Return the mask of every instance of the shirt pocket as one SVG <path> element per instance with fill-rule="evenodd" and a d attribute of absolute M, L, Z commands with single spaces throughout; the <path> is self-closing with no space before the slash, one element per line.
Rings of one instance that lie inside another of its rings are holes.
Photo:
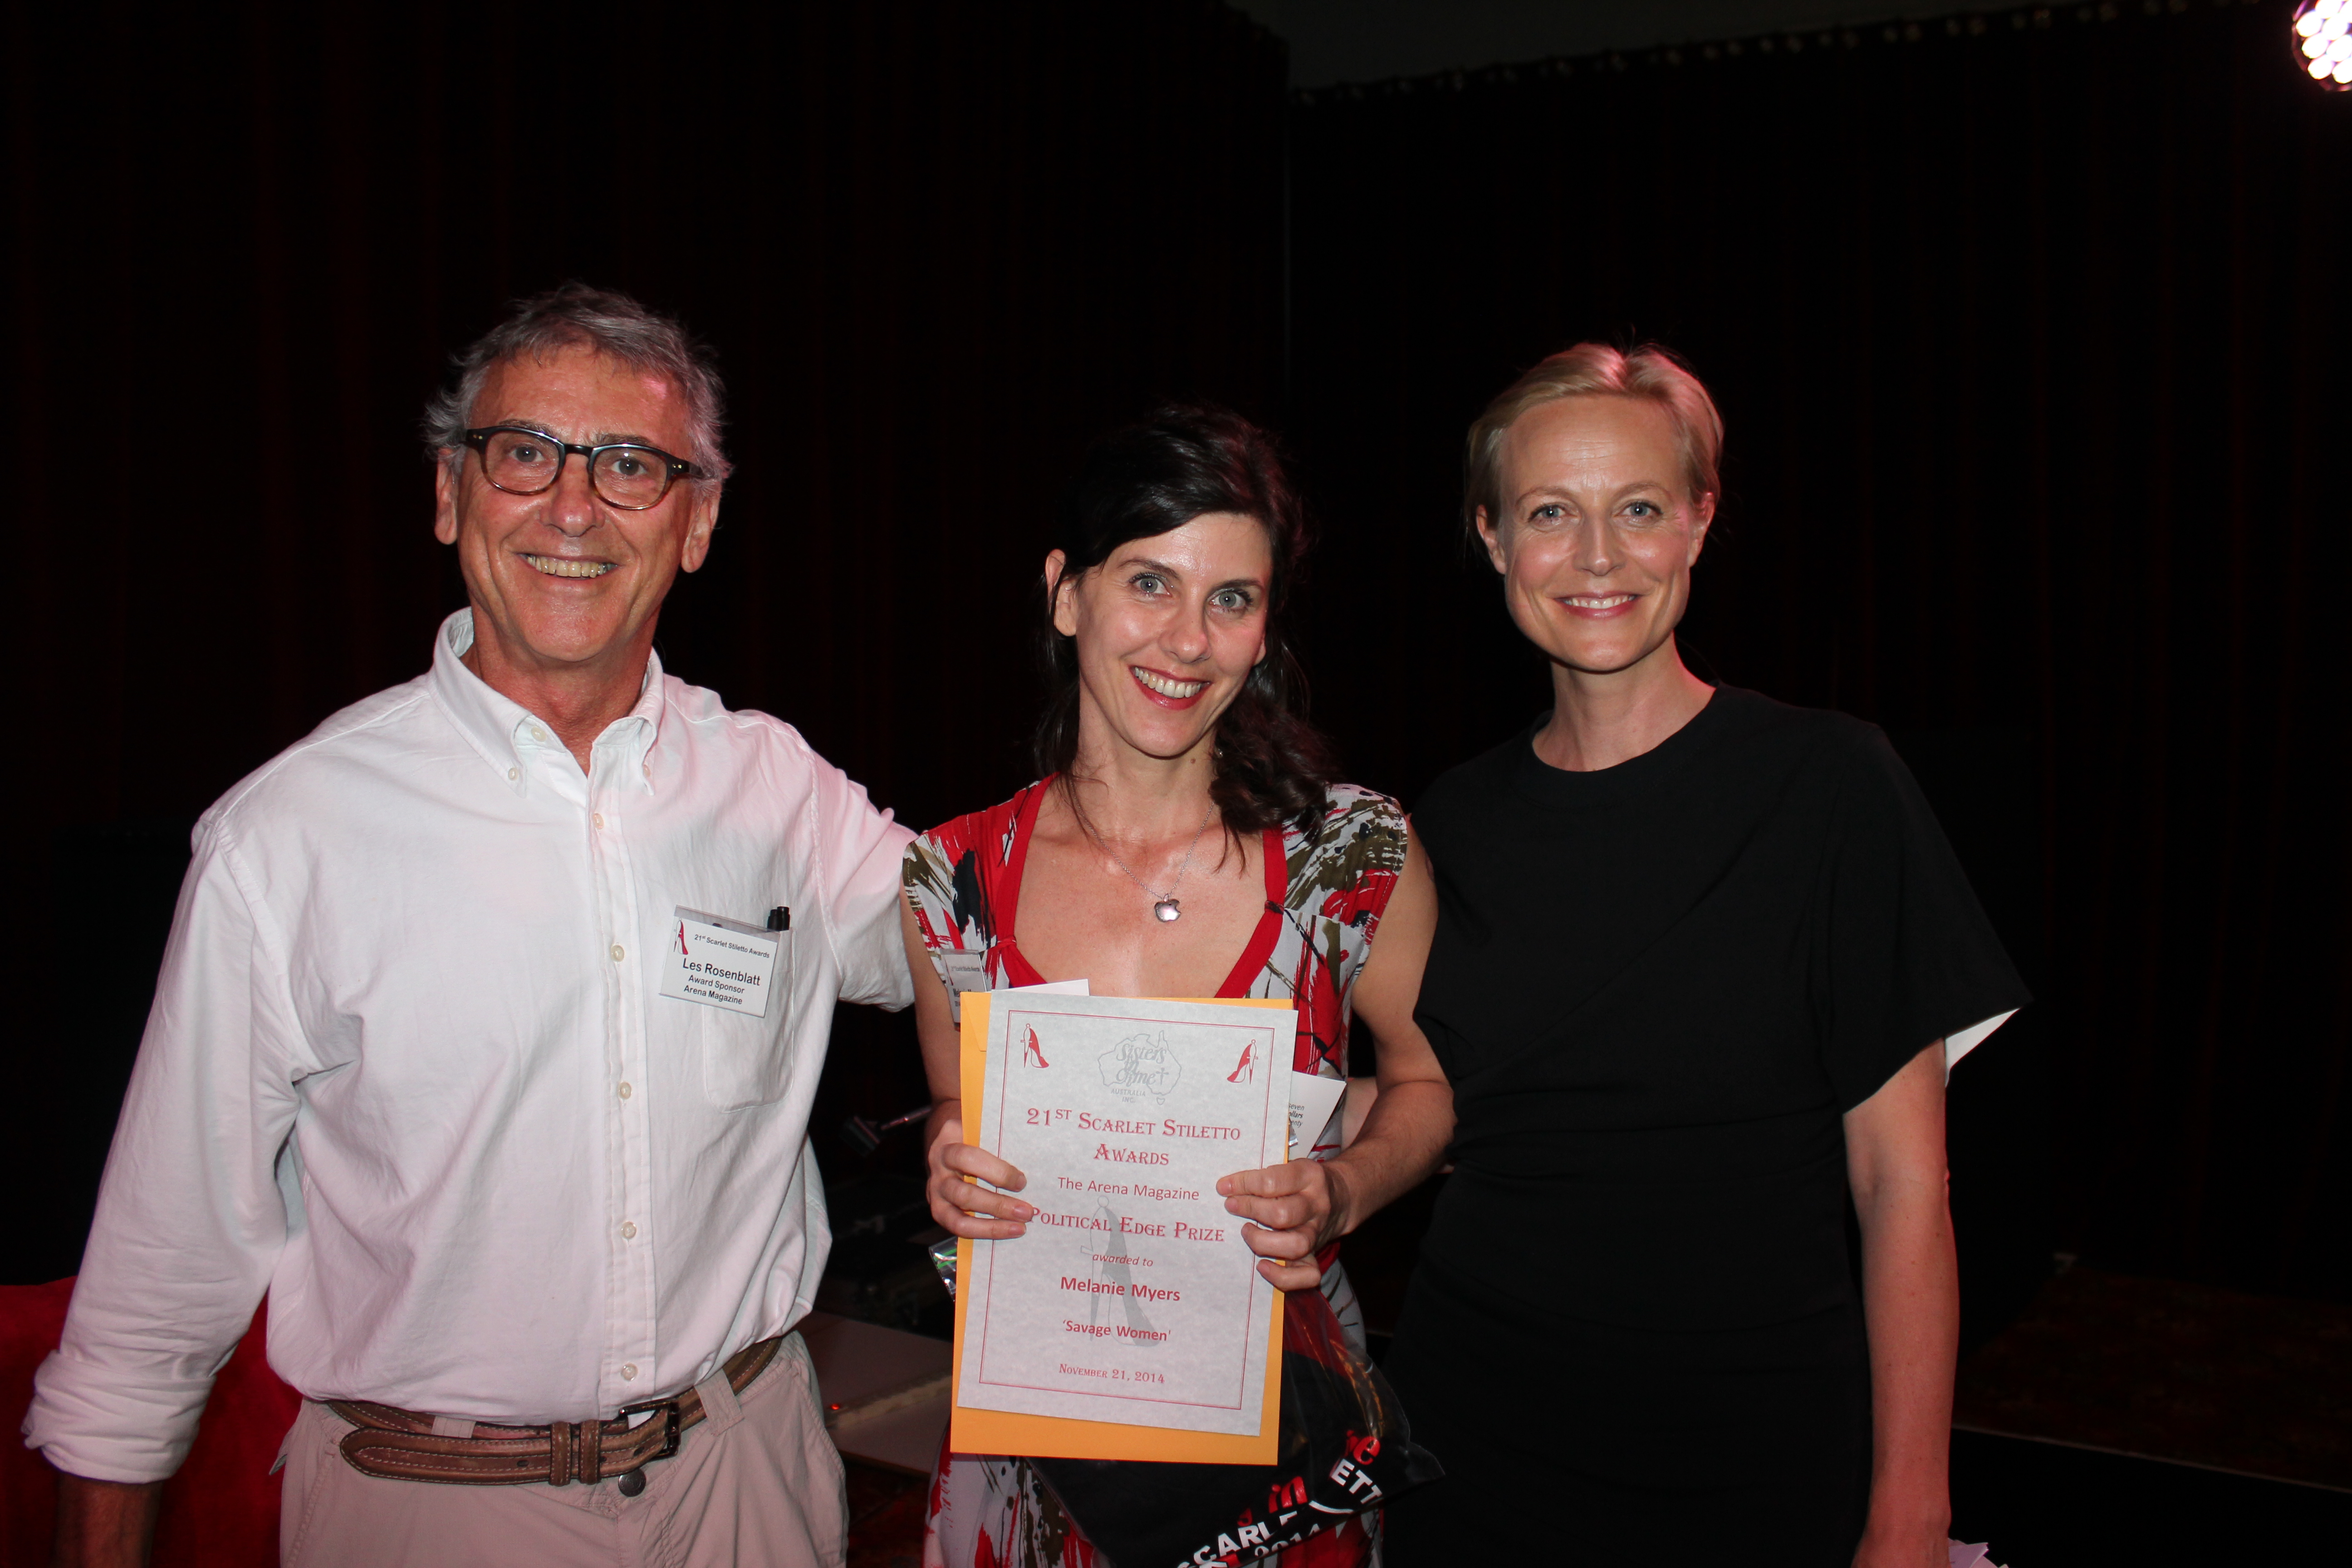
<path fill-rule="evenodd" d="M 782 938 L 771 986 L 768 1016 L 757 1016 L 722 1007 L 697 1005 L 703 1079 L 706 1095 L 718 1109 L 733 1110 L 771 1103 L 782 1098 L 790 1083 L 790 1030 L 795 945 L 788 932 Z"/>

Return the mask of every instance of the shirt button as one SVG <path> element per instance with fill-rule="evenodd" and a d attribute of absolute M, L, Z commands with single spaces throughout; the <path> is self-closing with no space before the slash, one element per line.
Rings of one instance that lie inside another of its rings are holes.
<path fill-rule="evenodd" d="M 625 1363 L 620 1370 L 622 1377 L 625 1380 L 633 1381 L 636 1374 L 637 1369 L 634 1363 Z"/>
<path fill-rule="evenodd" d="M 510 782 L 519 781 L 520 775 L 519 767 L 510 767 L 508 771 L 508 777 Z"/>
<path fill-rule="evenodd" d="M 611 949 L 611 956 L 614 962 L 622 962 L 625 957 L 625 950 L 621 944 L 614 943 Z"/>
<path fill-rule="evenodd" d="M 600 813 L 592 815 L 592 823 L 594 827 L 601 829 L 605 826 L 604 816 Z"/>
<path fill-rule="evenodd" d="M 626 1100 L 633 1096 L 633 1086 L 625 1080 L 618 1085 L 617 1092 L 620 1099 Z"/>
<path fill-rule="evenodd" d="M 548 738 L 546 731 L 538 726 L 533 726 L 530 731 L 534 740 L 542 743 L 546 742 Z"/>
<path fill-rule="evenodd" d="M 638 1232 L 633 1222 L 625 1221 L 621 1227 L 621 1234 L 624 1239 L 634 1239 Z"/>

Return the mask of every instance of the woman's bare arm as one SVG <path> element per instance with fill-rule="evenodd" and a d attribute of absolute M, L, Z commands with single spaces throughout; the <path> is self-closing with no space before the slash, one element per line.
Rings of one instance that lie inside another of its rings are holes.
<path fill-rule="evenodd" d="M 1453 1132 L 1451 1086 L 1412 1015 L 1436 922 L 1436 896 L 1426 857 L 1409 836 L 1403 867 L 1380 924 L 1370 956 L 1353 986 L 1354 1018 L 1371 1028 L 1379 1042 L 1378 1094 L 1354 1139 L 1330 1161 L 1302 1160 L 1230 1175 L 1218 1183 L 1229 1211 L 1256 1223 L 1244 1228 L 1244 1239 L 1261 1257 L 1260 1271 L 1284 1290 L 1311 1288 L 1320 1281 L 1315 1253 L 1423 1181 L 1436 1169 Z"/>
<path fill-rule="evenodd" d="M 1864 1298 L 1873 1382 L 1873 1477 L 1867 1525 L 1855 1568 L 1944 1568 L 1949 1523 L 1948 1450 L 1958 1322 L 1958 1291 L 1945 1150 L 1944 1048 L 1940 1040 L 1924 1050 L 1844 1119 L 1850 1183 L 1862 1232 Z"/>
<path fill-rule="evenodd" d="M 1351 1077 L 1343 1094 L 1341 1108 L 1341 1148 L 1351 1145 L 1360 1134 L 1378 1097 L 1379 1084 L 1377 1078 Z"/>
<path fill-rule="evenodd" d="M 945 989 L 929 956 L 910 903 L 901 897 L 901 927 L 914 986 L 917 1031 L 934 1107 L 925 1125 L 928 1171 L 927 1193 L 934 1220 L 957 1236 L 998 1240 L 1021 1236 L 1035 1209 L 1012 1194 L 1026 1185 L 1024 1173 L 1004 1161 L 964 1142 L 961 1122 L 961 1039 Z M 999 1192 L 964 1181 L 967 1175 L 1007 1191 Z"/>

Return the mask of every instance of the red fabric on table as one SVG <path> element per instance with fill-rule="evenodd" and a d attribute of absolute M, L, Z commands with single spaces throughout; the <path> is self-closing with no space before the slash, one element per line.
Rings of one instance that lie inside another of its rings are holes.
<path fill-rule="evenodd" d="M 279 1482 L 271 1467 L 300 1398 L 268 1367 L 265 1351 L 266 1302 L 216 1382 L 189 1458 L 166 1486 L 152 1568 L 270 1568 L 276 1562 Z M 55 1473 L 40 1454 L 23 1447 L 17 1432 L 31 1399 L 33 1372 L 58 1342 L 73 1284 L 71 1278 L 39 1286 L 0 1287 L 0 1568 L 46 1568 L 54 1524 Z"/>

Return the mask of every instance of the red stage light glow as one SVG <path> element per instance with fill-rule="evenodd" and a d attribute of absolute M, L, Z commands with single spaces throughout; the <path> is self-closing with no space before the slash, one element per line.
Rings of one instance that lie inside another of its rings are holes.
<path fill-rule="evenodd" d="M 2352 0 L 2302 0 L 2293 15 L 2292 37 L 2297 62 L 2314 81 L 2330 91 L 2352 88 Z"/>

